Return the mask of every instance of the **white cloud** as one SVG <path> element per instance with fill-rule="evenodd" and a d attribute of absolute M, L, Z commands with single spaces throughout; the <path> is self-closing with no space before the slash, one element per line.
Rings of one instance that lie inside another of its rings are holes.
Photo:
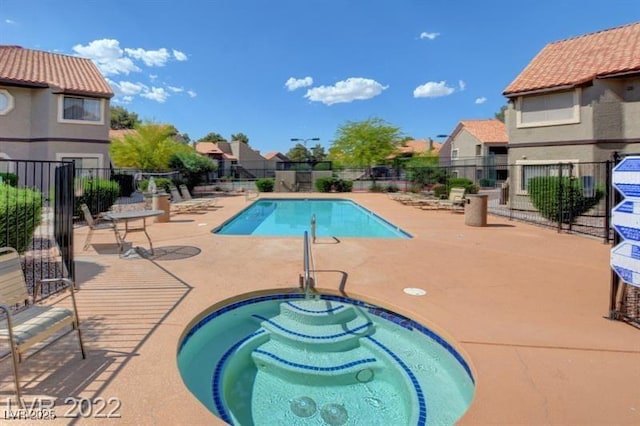
<path fill-rule="evenodd" d="M 172 86 L 167 86 L 169 90 L 170 90 L 175 93 L 179 93 L 184 91 L 184 89 L 180 87 Z"/>
<path fill-rule="evenodd" d="M 455 89 L 446 85 L 446 81 L 439 82 L 428 82 L 424 84 L 417 87 L 414 90 L 413 94 L 415 98 L 419 98 L 424 97 L 433 98 L 438 97 L 447 96 L 455 92 Z"/>
<path fill-rule="evenodd" d="M 184 61 L 188 60 L 187 55 L 184 53 L 180 51 L 174 49 L 172 52 L 175 59 L 179 61 Z"/>
<path fill-rule="evenodd" d="M 129 96 L 137 95 L 148 89 L 148 87 L 141 83 L 135 83 L 127 81 L 115 82 L 109 81 L 110 84 L 115 91 L 116 95 Z"/>
<path fill-rule="evenodd" d="M 196 92 L 192 90 L 188 90 L 187 92 L 190 97 L 193 98 L 197 96 L 197 93 Z"/>
<path fill-rule="evenodd" d="M 105 76 L 109 75 L 124 74 L 141 71 L 133 62 L 130 58 L 123 56 L 123 50 L 120 48 L 119 41 L 112 39 L 102 39 L 100 40 L 95 40 L 84 46 L 80 44 L 74 46 L 72 50 L 79 55 L 91 59 Z"/>
<path fill-rule="evenodd" d="M 464 91 L 466 87 L 466 83 L 462 80 L 459 80 L 458 85 L 459 85 L 459 89 L 460 91 Z"/>
<path fill-rule="evenodd" d="M 166 48 L 162 48 L 155 50 L 146 50 L 141 48 L 133 49 L 129 48 L 125 48 L 124 50 L 126 54 L 136 59 L 143 61 L 147 66 L 151 67 L 155 66 L 159 67 L 164 66 L 171 56 Z"/>
<path fill-rule="evenodd" d="M 334 86 L 319 86 L 308 90 L 304 97 L 312 101 L 322 102 L 327 105 L 331 105 L 335 103 L 339 103 L 350 102 L 354 100 L 364 100 L 372 98 L 378 95 L 389 86 L 383 86 L 375 80 L 363 78 L 349 78 L 346 80 L 337 82 Z"/>
<path fill-rule="evenodd" d="M 487 100 L 487 98 L 485 97 L 480 97 L 475 100 L 475 104 L 484 104 Z"/>
<path fill-rule="evenodd" d="M 161 103 L 164 103 L 169 96 L 169 94 L 164 88 L 158 87 L 153 87 L 150 89 L 148 89 L 143 93 L 139 96 Z"/>
<path fill-rule="evenodd" d="M 285 85 L 289 91 L 293 91 L 299 88 L 311 86 L 313 83 L 313 79 L 310 77 L 306 77 L 302 79 L 298 79 L 291 77 L 285 82 Z"/>
<path fill-rule="evenodd" d="M 151 81 L 155 81 L 158 77 L 159 76 L 155 74 L 151 74 L 150 73 L 149 78 Z"/>
<path fill-rule="evenodd" d="M 13 20 L 9 19 L 5 19 L 5 21 L 4 21 L 6 24 L 13 25 L 17 24 L 17 22 Z"/>
<path fill-rule="evenodd" d="M 420 39 L 426 39 L 433 40 L 439 36 L 440 36 L 440 33 L 434 32 L 430 33 L 428 32 L 422 32 L 420 35 Z"/>

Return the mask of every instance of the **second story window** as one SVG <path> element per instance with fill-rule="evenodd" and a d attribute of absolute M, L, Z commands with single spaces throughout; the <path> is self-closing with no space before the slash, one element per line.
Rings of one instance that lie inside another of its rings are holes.
<path fill-rule="evenodd" d="M 68 96 L 63 96 L 61 99 L 59 121 L 82 122 L 88 122 L 94 124 L 103 124 L 103 101 L 99 99 L 87 98 Z"/>

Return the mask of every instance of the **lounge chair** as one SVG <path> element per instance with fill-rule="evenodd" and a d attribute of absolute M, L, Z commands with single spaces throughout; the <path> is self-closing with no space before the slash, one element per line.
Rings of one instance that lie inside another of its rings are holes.
<path fill-rule="evenodd" d="M 113 231 L 120 251 L 122 250 L 123 244 L 121 240 L 117 229 L 115 223 L 101 219 L 102 218 L 94 219 L 92 214 L 87 205 L 83 203 L 81 207 L 86 222 L 89 228 L 88 234 L 87 234 L 83 248 L 86 251 L 89 247 L 94 230 L 108 230 Z"/>
<path fill-rule="evenodd" d="M 438 200 L 438 207 L 454 210 L 464 209 L 464 206 L 466 202 L 465 195 L 466 189 L 464 188 L 455 187 L 450 190 L 448 199 L 442 200 Z"/>
<path fill-rule="evenodd" d="M 170 206 L 175 213 L 183 213 L 196 212 L 206 210 L 207 206 L 206 200 L 199 200 L 195 199 L 191 200 L 185 200 L 181 195 L 177 187 L 173 186 L 170 188 L 171 196 L 172 200 Z"/>
<path fill-rule="evenodd" d="M 193 198 L 187 186 L 182 184 L 178 187 L 184 201 L 195 201 L 202 202 L 208 208 L 217 208 L 217 198 Z"/>
<path fill-rule="evenodd" d="M 80 329 L 75 297 L 74 283 L 70 280 L 65 278 L 55 278 L 42 280 L 35 283 L 33 298 L 29 296 L 19 256 L 15 249 L 8 247 L 0 248 L 0 343 L 9 345 L 10 351 L 4 355 L 0 359 L 4 359 L 10 355 L 12 357 L 16 394 L 19 404 L 22 405 L 19 370 L 19 364 L 29 357 L 24 354 L 35 345 L 46 341 L 46 345 L 75 330 L 77 334 L 82 358 L 86 358 Z M 57 282 L 63 284 L 71 293 L 72 309 L 55 306 L 42 305 L 38 300 L 41 284 L 46 283 Z M 59 359 L 55 358 L 51 360 L 52 367 L 59 363 Z"/>

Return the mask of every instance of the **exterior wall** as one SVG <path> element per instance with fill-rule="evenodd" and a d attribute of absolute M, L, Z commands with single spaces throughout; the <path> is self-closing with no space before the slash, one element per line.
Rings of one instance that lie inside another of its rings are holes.
<path fill-rule="evenodd" d="M 0 88 L 7 90 L 14 98 L 14 108 L 5 115 L 0 115 L 0 137 L 2 154 L 14 159 L 47 160 L 53 161 L 60 160 L 62 155 L 68 156 L 81 157 L 85 154 L 92 157 L 100 158 L 99 167 L 108 167 L 110 162 L 109 151 L 109 130 L 110 124 L 109 103 L 107 99 L 102 100 L 103 114 L 103 122 L 99 124 L 60 123 L 58 119 L 59 103 L 62 95 L 52 93 L 50 88 L 29 88 L 0 86 Z"/>
<path fill-rule="evenodd" d="M 552 126 L 517 128 L 515 103 L 510 101 L 505 114 L 509 139 L 509 165 L 524 158 L 532 160 L 553 160 L 576 159 L 582 162 L 596 162 L 610 160 L 614 151 L 622 153 L 640 153 L 640 77 L 623 78 L 595 79 L 592 85 L 582 89 L 580 112 L 580 123 Z"/>
<path fill-rule="evenodd" d="M 458 149 L 458 158 L 476 157 L 476 145 L 483 144 L 479 141 L 466 130 L 463 129 L 455 135 L 452 139 L 451 144 L 451 151 Z"/>

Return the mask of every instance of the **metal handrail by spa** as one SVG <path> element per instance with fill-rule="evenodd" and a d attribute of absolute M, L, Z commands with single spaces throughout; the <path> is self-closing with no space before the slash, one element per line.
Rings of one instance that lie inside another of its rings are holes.
<path fill-rule="evenodd" d="M 311 250 L 308 233 L 306 230 L 304 233 L 304 250 L 303 263 L 304 271 L 303 282 L 303 286 L 305 298 L 309 298 L 309 294 L 311 287 L 314 287 L 314 280 L 311 276 L 311 265 L 312 261 L 311 256 Z"/>

